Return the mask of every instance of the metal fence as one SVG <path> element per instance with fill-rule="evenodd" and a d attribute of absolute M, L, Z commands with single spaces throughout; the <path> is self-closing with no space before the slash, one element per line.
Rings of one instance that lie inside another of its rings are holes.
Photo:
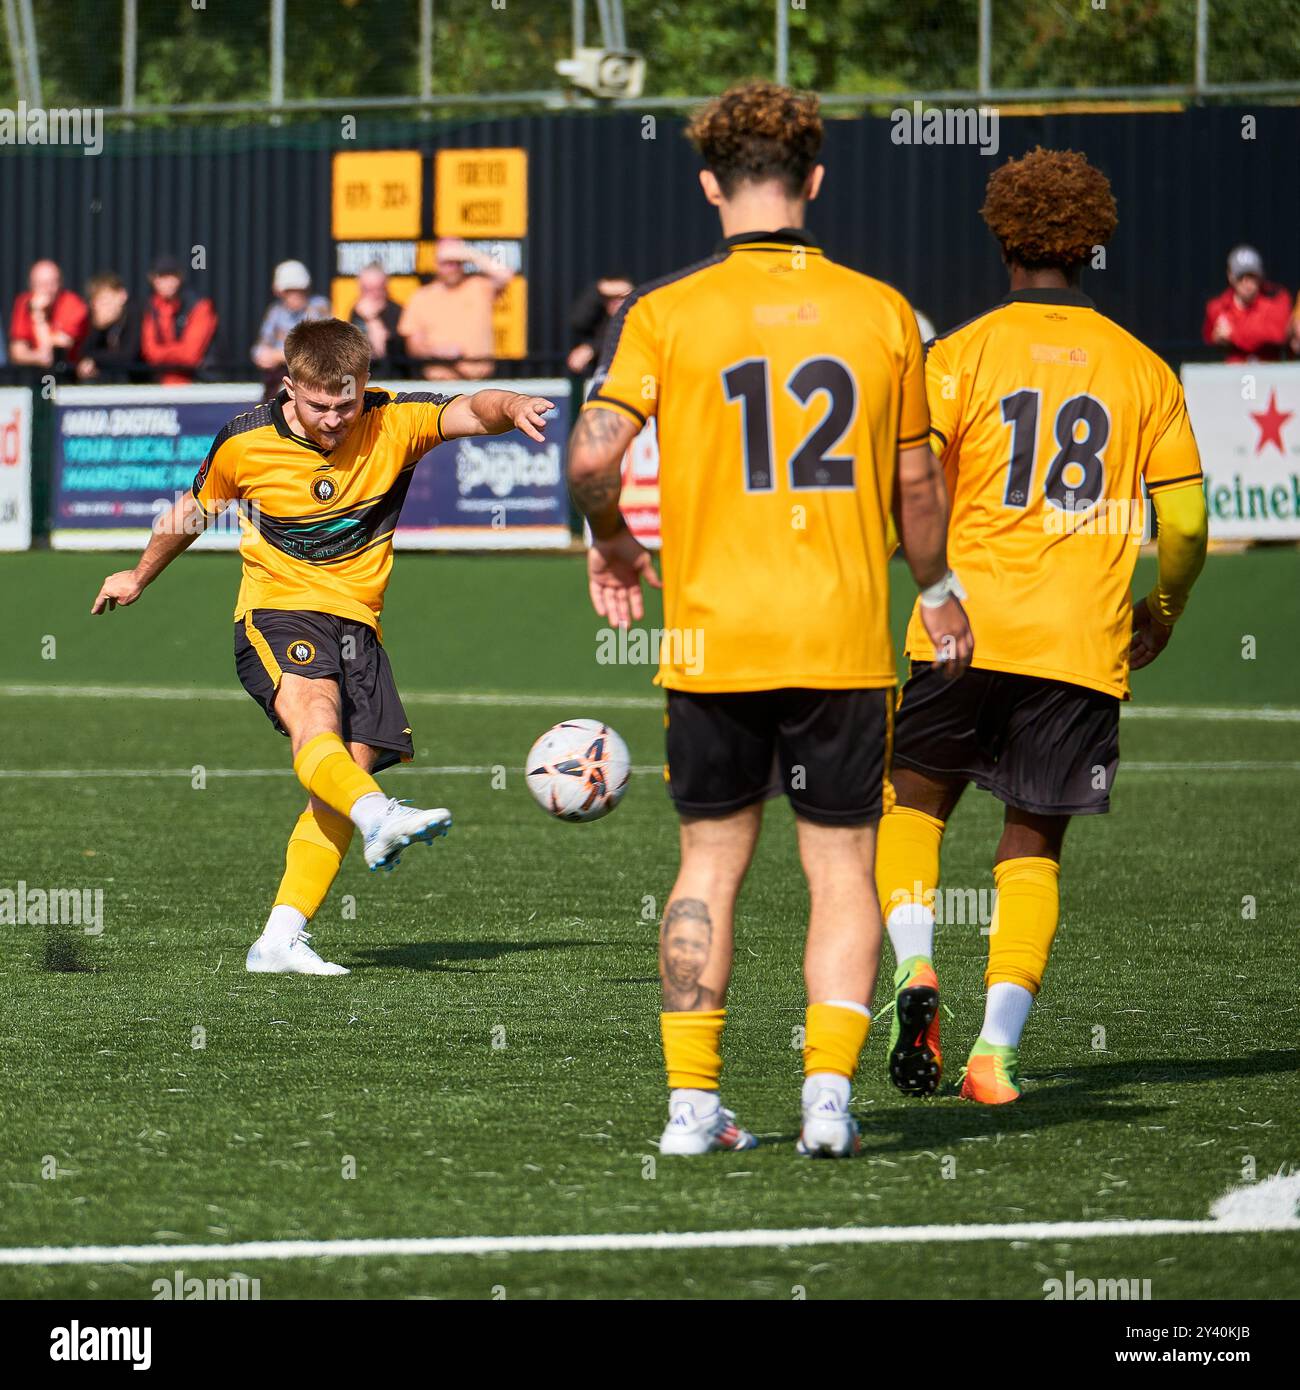
<path fill-rule="evenodd" d="M 244 377 L 276 261 L 302 258 L 323 286 L 332 272 L 331 163 L 334 150 L 524 147 L 529 163 L 528 370 L 549 374 L 559 369 L 570 345 L 569 312 L 575 297 L 596 276 L 618 271 L 642 282 L 706 255 L 719 237 L 716 214 L 700 196 L 696 160 L 676 115 L 659 116 L 652 140 L 640 115 L 579 113 L 440 122 L 364 119 L 354 141 L 340 142 L 337 122 L 221 130 L 202 126 L 115 134 L 97 159 L 53 150 L 0 153 L 0 207 L 6 208 L 6 235 L 0 239 L 0 308 L 6 311 L 38 256 L 59 260 L 68 284 L 79 288 L 96 270 L 115 269 L 139 293 L 154 255 L 206 247 L 206 269 L 191 276 L 191 289 L 212 295 L 221 314 L 224 366 Z M 991 167 L 1038 144 L 1082 150 L 1112 179 L 1121 219 L 1104 269 L 1085 272 L 1084 288 L 1105 311 L 1175 362 L 1204 351 L 1199 338 L 1205 300 L 1223 288 L 1225 255 L 1239 241 L 1259 246 L 1271 277 L 1294 289 L 1300 281 L 1300 182 L 1289 176 L 1300 141 L 1300 106 L 1266 108 L 1254 114 L 1254 139 L 1243 140 L 1241 110 L 1217 106 L 1180 113 L 1048 114 L 1002 118 L 996 159 L 969 145 L 899 146 L 891 140 L 891 120 L 869 117 L 827 123 L 825 189 L 809 210 L 810 224 L 834 259 L 892 282 L 943 330 L 982 310 L 1005 293 L 1005 272 L 978 211 Z"/>
<path fill-rule="evenodd" d="M 558 81 L 554 64 L 585 44 L 643 50 L 650 64 L 645 94 L 598 104 L 637 110 L 682 108 L 704 97 L 673 88 L 682 48 L 665 51 L 665 32 L 688 44 L 682 26 L 704 26 L 719 51 L 715 85 L 756 70 L 821 91 L 830 109 L 878 108 L 916 99 L 937 104 L 1060 103 L 1078 101 L 1194 102 L 1300 97 L 1300 7 L 1292 0 L 1151 0 L 1140 6 L 1109 0 L 848 0 L 804 6 L 799 0 L 754 0 L 725 7 L 627 0 L 560 0 L 504 0 L 500 11 L 530 39 L 523 54 L 475 56 L 457 48 L 457 33 L 485 8 L 475 0 L 358 0 L 350 8 L 367 50 L 342 57 L 330 80 L 303 91 L 302 63 L 326 5 L 320 0 L 212 0 L 209 23 L 238 33 L 237 64 L 225 73 L 203 63 L 204 27 L 174 30 L 176 4 L 169 18 L 154 0 L 1 0 L 5 23 L 0 68 L 0 100 L 91 105 L 117 121 L 204 118 L 277 121 L 305 113 L 506 108 L 517 111 L 590 107 L 599 103 Z M 665 10 L 676 28 L 663 29 Z M 158 99 L 182 88 L 179 99 Z"/>

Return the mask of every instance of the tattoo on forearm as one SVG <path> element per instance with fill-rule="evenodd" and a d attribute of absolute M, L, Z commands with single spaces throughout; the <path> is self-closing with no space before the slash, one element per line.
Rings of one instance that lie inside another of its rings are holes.
<path fill-rule="evenodd" d="M 708 965 L 712 950 L 713 927 L 707 903 L 699 898 L 678 898 L 669 903 L 665 913 L 661 930 L 661 970 L 663 1007 L 665 1011 L 709 1010 L 717 1007 L 718 992 L 700 985 L 700 977 Z"/>
<path fill-rule="evenodd" d="M 617 473 L 611 477 L 597 476 L 571 480 L 570 491 L 577 508 L 587 517 L 598 516 L 617 503 L 621 492 L 621 479 Z"/>
<path fill-rule="evenodd" d="M 595 470 L 570 468 L 569 486 L 575 505 L 592 523 L 593 531 L 597 536 L 606 535 L 618 527 L 618 503 L 621 492 L 621 450 L 618 446 L 625 430 L 625 421 L 614 412 L 600 409 L 582 411 L 570 440 L 570 461 L 585 452 L 594 455 L 600 466 Z"/>

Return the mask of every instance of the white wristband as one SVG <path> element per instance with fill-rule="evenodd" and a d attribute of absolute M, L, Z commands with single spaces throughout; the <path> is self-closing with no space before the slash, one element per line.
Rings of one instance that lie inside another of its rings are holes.
<path fill-rule="evenodd" d="M 942 606 L 951 596 L 962 600 L 966 598 L 966 593 L 954 572 L 950 568 L 938 582 L 920 591 L 920 601 L 922 606 L 930 608 Z"/>

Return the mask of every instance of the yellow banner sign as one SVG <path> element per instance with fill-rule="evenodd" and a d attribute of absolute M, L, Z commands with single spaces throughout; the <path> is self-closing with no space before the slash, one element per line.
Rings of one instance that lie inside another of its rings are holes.
<path fill-rule="evenodd" d="M 519 239 L 527 234 L 527 151 L 516 148 L 494 149 L 445 149 L 438 152 L 435 161 L 435 232 L 439 237 Z"/>
<path fill-rule="evenodd" d="M 335 240 L 417 240 L 421 235 L 422 156 L 416 151 L 357 151 L 336 153 L 333 158 L 332 183 L 332 235 Z"/>

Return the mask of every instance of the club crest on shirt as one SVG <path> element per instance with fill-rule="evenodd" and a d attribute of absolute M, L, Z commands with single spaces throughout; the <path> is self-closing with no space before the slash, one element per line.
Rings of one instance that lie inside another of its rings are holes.
<path fill-rule="evenodd" d="M 333 481 L 328 476 L 323 476 L 313 479 L 310 489 L 314 499 L 321 503 L 327 503 L 336 495 L 337 489 Z"/>
<path fill-rule="evenodd" d="M 310 664 L 314 659 L 316 652 L 314 645 L 310 642 L 303 639 L 291 641 L 286 650 L 286 657 L 295 664 L 304 665 Z"/>

